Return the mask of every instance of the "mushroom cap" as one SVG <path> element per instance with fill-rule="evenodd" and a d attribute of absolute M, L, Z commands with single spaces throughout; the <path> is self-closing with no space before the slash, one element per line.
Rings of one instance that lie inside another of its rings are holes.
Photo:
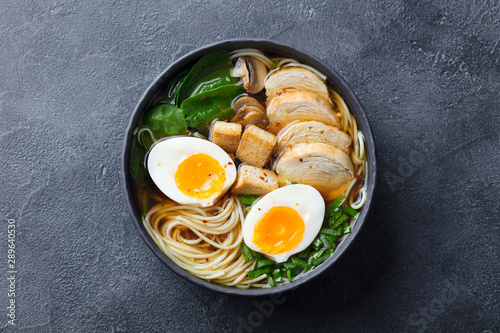
<path fill-rule="evenodd" d="M 349 154 L 352 141 L 349 135 L 342 131 L 338 127 L 327 125 L 321 122 L 313 121 L 305 121 L 291 124 L 282 130 L 278 135 L 279 139 L 274 153 L 276 157 L 286 149 L 301 143 L 325 143 L 341 150 L 347 154 Z"/>
<path fill-rule="evenodd" d="M 239 57 L 234 67 L 231 72 L 231 76 L 239 76 L 243 82 L 243 86 L 248 93 L 252 94 L 256 94 L 260 92 L 264 87 L 264 82 L 267 75 L 267 69 L 264 63 L 257 59 L 252 57 Z"/>
<path fill-rule="evenodd" d="M 266 79 L 264 84 L 268 101 L 280 94 L 299 90 L 312 92 L 327 100 L 329 99 L 329 94 L 327 86 L 320 77 L 308 69 L 300 67 L 287 67 L 274 72 Z"/>
<path fill-rule="evenodd" d="M 248 83 L 249 84 L 245 85 L 245 78 L 243 81 L 244 87 L 248 93 L 252 94 L 256 94 L 260 92 L 264 87 L 264 82 L 267 75 L 267 69 L 265 65 L 260 61 L 255 58 L 251 57 L 246 58 L 246 63 L 249 73 L 249 78 Z"/>
<path fill-rule="evenodd" d="M 351 161 L 348 155 L 341 150 L 324 143 L 302 143 L 284 151 L 277 160 L 275 170 L 278 175 L 278 182 L 281 187 L 292 181 L 302 184 L 310 185 L 317 189 L 327 201 L 332 200 L 343 194 L 354 177 L 354 169 Z"/>
<path fill-rule="evenodd" d="M 290 122 L 298 120 L 301 121 L 319 121 L 329 125 L 338 126 L 338 119 L 329 100 L 323 98 L 317 94 L 305 91 L 297 91 L 274 97 L 267 105 L 267 113 L 270 123 L 269 131 L 275 134 L 277 133 Z"/>
<path fill-rule="evenodd" d="M 239 109 L 234 120 L 235 122 L 239 123 L 244 127 L 245 127 L 251 124 L 255 125 L 263 129 L 267 129 L 269 124 L 269 120 L 265 113 L 261 111 L 258 107 L 245 105 Z"/>
<path fill-rule="evenodd" d="M 265 109 L 263 105 L 256 99 L 250 96 L 243 96 L 236 100 L 233 106 L 234 111 L 237 112 L 244 106 L 253 106 L 258 108 L 264 113 L 265 113 Z"/>

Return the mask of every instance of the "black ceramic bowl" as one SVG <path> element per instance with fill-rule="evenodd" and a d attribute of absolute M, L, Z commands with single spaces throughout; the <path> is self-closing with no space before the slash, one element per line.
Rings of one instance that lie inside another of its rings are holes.
<path fill-rule="evenodd" d="M 122 160 L 122 178 L 127 204 L 133 220 L 142 238 L 154 254 L 168 267 L 176 273 L 187 280 L 198 285 L 217 292 L 233 295 L 248 296 L 261 296 L 279 293 L 298 287 L 312 280 L 333 266 L 352 244 L 366 221 L 371 204 L 376 180 L 376 162 L 375 145 L 371 129 L 366 115 L 355 94 L 338 74 L 322 61 L 308 54 L 293 47 L 272 41 L 251 39 L 236 39 L 223 41 L 202 47 L 189 53 L 177 60 L 159 75 L 143 94 L 131 116 L 125 136 Z M 366 138 L 368 166 L 368 173 L 367 200 L 350 234 L 327 261 L 306 275 L 291 283 L 279 285 L 273 288 L 255 289 L 238 289 L 209 282 L 194 276 L 180 268 L 164 255 L 147 233 L 141 221 L 141 212 L 136 198 L 134 194 L 134 183 L 130 173 L 130 151 L 133 132 L 137 126 L 141 115 L 150 108 L 154 106 L 155 100 L 166 88 L 172 79 L 183 70 L 192 66 L 201 56 L 214 51 L 230 51 L 241 48 L 253 48 L 296 59 L 315 68 L 328 77 L 338 93 L 342 96 L 358 120 L 360 127 Z"/>

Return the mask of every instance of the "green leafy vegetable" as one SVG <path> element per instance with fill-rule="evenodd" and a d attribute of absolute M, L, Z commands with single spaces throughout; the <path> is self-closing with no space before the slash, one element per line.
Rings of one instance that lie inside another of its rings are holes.
<path fill-rule="evenodd" d="M 147 173 L 144 164 L 144 159 L 146 154 L 146 150 L 139 143 L 137 137 L 134 137 L 131 144 L 130 159 L 130 170 L 132 177 L 137 185 L 143 187 L 147 187 L 148 185 L 146 181 L 146 177 Z"/>
<path fill-rule="evenodd" d="M 176 105 L 176 100 L 178 93 L 178 92 L 188 73 L 189 72 L 185 71 L 177 76 L 172 82 L 169 86 L 169 89 L 164 101 L 165 101 L 165 103 Z"/>
<path fill-rule="evenodd" d="M 273 270 L 273 275 L 274 281 L 278 283 L 282 281 L 282 279 L 281 272 L 279 268 L 277 268 Z"/>
<path fill-rule="evenodd" d="M 332 229 L 336 229 L 338 227 L 342 224 L 349 219 L 348 215 L 343 213 L 335 220 L 330 220 L 330 224 L 332 221 L 333 223 L 331 226 Z"/>
<path fill-rule="evenodd" d="M 272 287 L 276 286 L 275 285 L 275 282 L 272 276 L 270 275 L 268 275 L 268 284 Z"/>
<path fill-rule="evenodd" d="M 254 258 L 251 251 L 245 243 L 241 243 L 241 247 L 242 251 L 245 261 L 250 261 L 254 259 Z"/>
<path fill-rule="evenodd" d="M 259 269 L 248 271 L 247 274 L 248 275 L 250 279 L 254 279 L 264 274 L 271 272 L 272 268 L 269 266 L 264 267 Z"/>
<path fill-rule="evenodd" d="M 259 260 L 264 258 L 264 257 L 261 253 L 254 251 L 252 251 L 252 254 L 255 259 L 259 259 Z"/>
<path fill-rule="evenodd" d="M 208 126 L 213 120 L 217 118 L 221 120 L 229 120 L 236 116 L 231 104 L 234 99 L 245 91 L 243 87 L 239 85 L 227 85 L 198 94 L 185 100 L 180 107 L 186 119 L 188 126 L 197 129 L 201 134 L 208 135 Z"/>
<path fill-rule="evenodd" d="M 303 260 L 297 257 L 293 256 L 291 259 L 293 263 L 297 266 L 299 266 L 303 268 L 306 268 L 307 267 L 307 263 Z"/>
<path fill-rule="evenodd" d="M 256 261 L 255 269 L 257 269 L 268 266 L 271 266 L 275 263 L 272 260 L 268 259 L 263 259 L 265 260 L 260 260 Z"/>
<path fill-rule="evenodd" d="M 354 217 L 356 217 L 359 212 L 358 212 L 349 206 L 347 206 L 344 208 L 344 212 Z"/>
<path fill-rule="evenodd" d="M 326 214 L 327 218 L 330 219 L 334 214 L 340 210 L 342 205 L 346 200 L 346 198 L 344 197 L 339 196 L 333 201 L 327 209 Z"/>
<path fill-rule="evenodd" d="M 213 52 L 202 57 L 191 69 L 180 86 L 177 93 L 176 104 L 180 105 L 188 98 L 206 91 L 212 90 L 218 87 L 230 84 L 235 84 L 241 79 L 230 77 L 230 69 L 234 67 L 227 53 L 221 52 Z"/>
<path fill-rule="evenodd" d="M 165 137 L 177 135 L 185 135 L 187 132 L 187 126 L 181 110 L 175 106 L 170 104 L 161 104 L 144 113 L 139 122 L 139 128 L 149 128 L 157 140 L 158 139 Z M 152 140 L 148 141 L 143 140 L 146 149 L 149 149 L 152 142 Z M 145 135 L 141 138 L 147 137 L 146 132 Z"/>
<path fill-rule="evenodd" d="M 238 196 L 239 200 L 240 200 L 241 204 L 248 206 L 252 205 L 256 200 L 260 198 L 260 196 L 243 195 L 239 195 L 241 196 Z"/>
<path fill-rule="evenodd" d="M 274 69 L 278 68 L 279 64 L 279 62 L 281 61 L 278 60 L 274 61 L 271 65 L 270 70 L 274 70 Z"/>
<path fill-rule="evenodd" d="M 334 250 L 332 249 L 312 259 L 310 264 L 313 266 L 316 266 L 323 262 L 327 259 L 332 255 Z"/>

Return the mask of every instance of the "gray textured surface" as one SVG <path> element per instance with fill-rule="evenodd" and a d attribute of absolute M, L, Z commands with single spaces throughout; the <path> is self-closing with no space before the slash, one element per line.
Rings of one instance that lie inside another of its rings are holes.
<path fill-rule="evenodd" d="M 224 332 L 236 331 L 241 323 L 256 320 L 254 332 L 304 332 L 311 331 L 362 332 L 500 332 L 499 204 L 500 121 L 500 3 L 496 1 L 446 1 L 300 2 L 266 2 L 187 1 L 183 4 L 116 1 L 105 4 L 95 1 L 39 1 L 34 3 L 6 0 L 0 7 L 0 146 L 2 191 L 0 197 L 0 326 L 1 331 L 40 332 Z M 209 42 L 236 37 L 271 38 L 307 50 L 335 68 L 357 93 L 369 116 L 377 143 L 380 175 L 372 217 L 353 248 L 336 267 L 310 285 L 285 296 L 284 303 L 262 310 L 251 300 L 218 295 L 184 282 L 160 263 L 141 241 L 127 213 L 119 177 L 122 138 L 130 113 L 143 91 L 160 71 L 180 55 Z M 7 218 L 16 220 L 16 327 L 7 326 Z"/>

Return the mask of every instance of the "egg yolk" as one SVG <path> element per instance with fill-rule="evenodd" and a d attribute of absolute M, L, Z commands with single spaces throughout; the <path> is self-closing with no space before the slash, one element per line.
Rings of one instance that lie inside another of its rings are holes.
<path fill-rule="evenodd" d="M 189 156 L 180 163 L 175 173 L 175 181 L 179 190 L 186 195 L 194 198 L 203 199 L 211 197 L 220 193 L 226 180 L 226 174 L 224 170 L 216 159 L 206 154 L 198 153 Z"/>
<path fill-rule="evenodd" d="M 299 214 L 293 208 L 282 206 L 277 206 L 269 209 L 256 223 L 252 240 L 257 247 L 262 251 L 268 254 L 279 254 L 293 250 L 302 240 L 304 233 L 305 226 L 303 221 Z"/>

